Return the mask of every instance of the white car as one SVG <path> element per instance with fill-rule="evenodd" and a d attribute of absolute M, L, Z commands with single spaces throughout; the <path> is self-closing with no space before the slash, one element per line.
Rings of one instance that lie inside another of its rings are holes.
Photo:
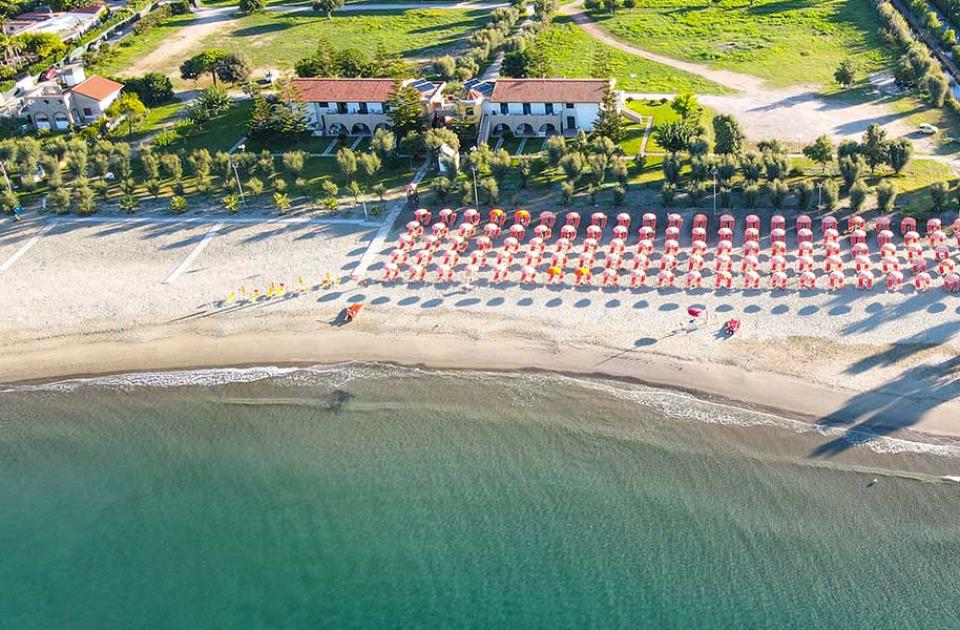
<path fill-rule="evenodd" d="M 923 123 L 918 126 L 919 131 L 924 134 L 929 135 L 935 134 L 939 131 L 938 127 L 927 123 Z"/>

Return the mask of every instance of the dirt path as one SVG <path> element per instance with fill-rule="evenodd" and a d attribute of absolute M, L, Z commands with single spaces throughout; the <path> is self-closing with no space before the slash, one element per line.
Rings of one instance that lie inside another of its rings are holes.
<path fill-rule="evenodd" d="M 740 122 L 749 140 L 757 141 L 766 138 L 778 138 L 798 144 L 807 144 L 825 133 L 836 141 L 847 139 L 858 139 L 872 122 L 880 124 L 891 137 L 907 136 L 913 141 L 918 154 L 935 154 L 937 148 L 928 138 L 918 133 L 905 114 L 894 112 L 878 99 L 865 102 L 851 102 L 840 99 L 825 99 L 820 95 L 821 85 L 801 85 L 777 89 L 768 88 L 762 78 L 733 71 L 714 69 L 704 65 L 683 61 L 644 50 L 622 42 L 601 29 L 583 9 L 581 0 L 562 6 L 561 12 L 569 17 L 590 36 L 621 51 L 700 76 L 738 92 L 726 95 L 698 95 L 702 104 L 720 112 L 734 115 Z M 636 96 L 645 99 L 651 95 Z"/>
<path fill-rule="evenodd" d="M 729 88 L 740 91 L 756 91 L 764 89 L 764 80 L 756 76 L 725 70 L 713 69 L 707 66 L 679 60 L 635 47 L 613 37 L 601 29 L 583 9 L 583 0 L 578 1 L 562 6 L 560 10 L 562 14 L 570 17 L 579 27 L 593 38 L 621 51 L 687 72 L 702 77 Z"/>

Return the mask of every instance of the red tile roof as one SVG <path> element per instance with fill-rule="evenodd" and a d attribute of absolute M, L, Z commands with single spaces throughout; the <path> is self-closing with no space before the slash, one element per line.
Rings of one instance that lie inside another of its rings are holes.
<path fill-rule="evenodd" d="M 561 102 L 574 103 L 598 103 L 602 101 L 604 91 L 609 82 L 601 79 L 497 79 L 490 100 L 499 103 L 557 103 Z"/>
<path fill-rule="evenodd" d="M 101 101 L 122 89 L 124 85 L 115 81 L 98 76 L 91 76 L 81 83 L 71 88 L 72 92 L 91 98 L 97 101 Z"/>
<path fill-rule="evenodd" d="M 96 15 L 105 9 L 104 5 L 96 4 L 84 7 L 72 9 L 66 12 L 77 14 L 87 14 Z"/>
<path fill-rule="evenodd" d="M 396 82 L 392 79 L 363 79 L 341 78 L 300 78 L 291 81 L 291 86 L 297 89 L 301 98 L 306 102 L 387 102 L 394 91 Z"/>

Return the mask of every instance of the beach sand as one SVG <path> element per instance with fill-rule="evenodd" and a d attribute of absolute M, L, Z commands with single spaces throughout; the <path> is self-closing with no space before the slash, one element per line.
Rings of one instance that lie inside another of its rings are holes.
<path fill-rule="evenodd" d="M 372 361 L 439 367 L 502 370 L 534 369 L 610 376 L 678 389 L 817 422 L 890 435 L 909 430 L 952 436 L 960 434 L 957 342 L 960 331 L 960 298 L 936 288 L 928 293 L 869 291 L 733 291 L 494 286 L 483 283 L 469 290 L 460 285 L 354 283 L 348 280 L 336 287 L 319 287 L 327 272 L 347 278 L 366 250 L 376 228 L 331 224 L 224 224 L 183 270 L 181 266 L 203 240 L 212 225 L 103 223 L 92 224 L 73 220 L 55 226 L 0 276 L 0 383 L 101 373 L 236 365 Z M 27 222 L 0 231 L 0 264 L 34 235 L 38 227 Z M 222 302 L 231 293 L 265 287 L 283 282 L 290 289 L 284 297 L 247 304 Z M 368 306 L 358 320 L 346 327 L 332 324 L 344 306 L 360 300 Z M 697 304 L 708 308 L 710 320 L 690 328 L 686 307 Z M 743 320 L 741 331 L 731 339 L 718 333 L 724 321 L 732 316 Z M 306 288 L 294 294 L 298 277 L 305 279 Z"/>

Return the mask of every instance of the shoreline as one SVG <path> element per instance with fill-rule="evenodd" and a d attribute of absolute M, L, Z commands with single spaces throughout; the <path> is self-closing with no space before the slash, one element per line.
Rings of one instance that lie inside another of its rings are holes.
<path fill-rule="evenodd" d="M 240 325 L 236 331 L 218 329 L 171 332 L 165 325 L 83 335 L 65 335 L 10 344 L 0 348 L 0 384 L 15 385 L 130 373 L 262 366 L 301 367 L 359 362 L 444 370 L 465 369 L 498 372 L 536 371 L 577 377 L 616 380 L 685 393 L 710 402 L 721 403 L 801 421 L 895 437 L 900 431 L 916 432 L 935 437 L 960 438 L 960 404 L 948 397 L 931 406 L 929 396 L 909 396 L 882 388 L 860 391 L 768 370 L 666 354 L 639 347 L 616 350 L 584 341 L 558 343 L 545 338 L 537 340 L 517 335 L 470 338 L 450 332 L 424 332 L 422 328 L 386 334 L 378 331 L 371 318 L 348 328 L 313 327 L 301 330 L 285 316 L 286 332 Z"/>

